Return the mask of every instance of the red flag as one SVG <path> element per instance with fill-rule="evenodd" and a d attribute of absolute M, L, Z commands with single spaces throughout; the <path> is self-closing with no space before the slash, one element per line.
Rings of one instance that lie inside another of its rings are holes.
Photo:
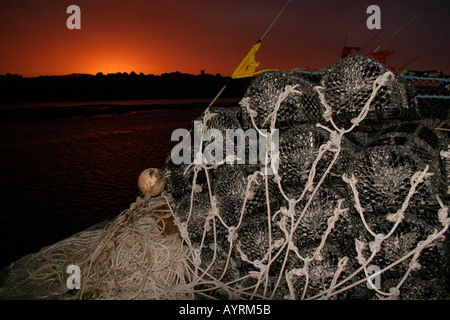
<path fill-rule="evenodd" d="M 373 51 L 366 55 L 369 56 L 370 56 L 382 63 L 385 64 L 386 64 L 386 57 L 393 54 L 395 52 L 391 51 L 385 51 L 373 52 Z"/>
<path fill-rule="evenodd" d="M 344 58 L 348 56 L 352 50 L 360 51 L 360 47 L 344 47 L 342 51 L 341 58 Z"/>

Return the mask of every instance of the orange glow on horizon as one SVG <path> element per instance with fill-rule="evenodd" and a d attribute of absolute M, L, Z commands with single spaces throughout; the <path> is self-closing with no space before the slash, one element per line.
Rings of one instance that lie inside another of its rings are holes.
<path fill-rule="evenodd" d="M 280 1 L 273 0 L 247 1 L 232 0 L 224 2 L 201 0 L 195 2 L 154 0 L 114 1 L 99 1 L 77 0 L 76 4 L 81 8 L 81 30 L 68 30 L 66 25 L 68 1 L 28 1 L 23 0 L 0 3 L 0 74 L 13 73 L 26 77 L 80 73 L 94 74 L 101 73 L 133 72 L 156 75 L 178 71 L 197 75 L 202 70 L 210 74 L 230 75 L 251 47 L 263 33 L 281 8 Z M 316 69 L 327 67 L 339 59 L 343 45 L 344 36 L 348 35 L 348 45 L 361 46 L 378 31 L 365 28 L 367 3 L 356 1 L 343 0 L 338 3 L 333 1 L 313 2 L 293 1 L 264 40 L 257 56 L 261 69 L 272 68 L 288 72 L 297 67 Z M 444 5 L 442 0 L 435 0 L 443 3 L 432 10 L 426 11 L 387 45 L 382 49 L 396 52 L 387 61 L 394 67 L 399 67 L 419 54 L 423 56 L 410 66 L 412 70 L 425 70 L 440 69 L 450 73 L 449 51 L 447 38 L 449 30 L 432 26 L 446 23 L 446 13 L 439 8 Z M 386 1 L 383 6 L 383 35 L 373 42 L 380 42 L 423 6 L 418 0 L 410 0 L 407 6 Z"/>
<path fill-rule="evenodd" d="M 112 48 L 100 50 L 94 55 L 91 55 L 78 62 L 79 63 L 78 70 L 85 70 L 81 73 L 96 74 L 100 72 L 104 74 L 112 73 L 125 72 L 129 73 L 133 71 L 139 74 L 143 68 L 143 63 L 135 58 L 131 60 L 130 56 L 133 57 L 132 53 L 129 55 L 122 53 L 118 52 Z M 150 71 L 152 69 L 147 67 L 146 69 Z"/>

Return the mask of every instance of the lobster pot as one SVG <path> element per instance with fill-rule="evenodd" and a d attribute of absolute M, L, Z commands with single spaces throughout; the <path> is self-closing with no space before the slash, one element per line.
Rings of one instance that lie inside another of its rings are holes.
<path fill-rule="evenodd" d="M 439 206 L 427 204 L 428 205 L 411 205 L 405 213 L 404 217 L 390 237 L 384 241 L 371 263 L 381 269 L 394 265 L 382 274 L 381 289 L 386 291 L 395 286 L 411 266 L 411 260 L 406 259 L 400 263 L 396 263 L 416 248 L 418 243 L 425 240 L 431 234 L 442 226 L 438 220 L 438 212 Z M 423 250 L 417 260 L 417 266 L 409 276 L 403 287 L 403 299 L 428 299 L 445 295 L 447 288 L 446 280 L 448 276 L 448 241 L 442 238 Z M 393 206 L 378 209 L 374 215 L 369 212 L 365 215 L 367 224 L 374 233 L 386 235 L 390 233 L 395 223 L 387 219 L 388 215 L 398 209 Z M 369 243 L 374 239 L 363 226 L 356 238 Z"/>
<path fill-rule="evenodd" d="M 306 123 L 315 123 L 323 121 L 322 114 L 325 110 L 320 103 L 317 93 L 311 83 L 306 80 L 285 72 L 279 71 L 268 71 L 253 79 L 246 92 L 243 100 L 248 99 L 248 105 L 243 106 L 243 112 L 246 129 L 254 127 L 251 119 L 251 115 L 257 128 L 266 129 L 270 129 L 271 126 L 272 116 L 276 115 L 275 128 L 280 130 Z M 282 94 L 287 90 L 288 86 L 294 89 L 284 97 Z M 250 112 L 255 112 L 254 117 Z"/>
<path fill-rule="evenodd" d="M 329 141 L 330 137 L 329 132 L 322 128 L 311 125 L 303 125 L 288 130 L 280 137 L 280 159 L 279 172 L 281 179 L 281 183 L 286 193 L 294 197 L 298 197 L 302 194 L 311 174 L 311 170 L 322 146 Z M 337 187 L 342 186 L 342 181 L 341 177 L 345 169 L 353 160 L 353 155 L 356 147 L 344 136 L 341 143 L 341 150 L 335 163 L 331 168 L 329 173 L 326 177 L 325 183 L 331 186 Z M 335 152 L 327 151 L 321 158 L 314 167 L 315 172 L 313 181 L 313 186 L 317 184 L 330 165 L 335 155 Z"/>
<path fill-rule="evenodd" d="M 268 187 L 266 191 L 265 179 L 262 175 L 257 173 L 260 168 L 256 166 L 232 166 L 228 165 L 219 167 L 213 171 L 214 178 L 213 187 L 213 192 L 217 202 L 217 206 L 224 220 L 228 226 L 237 226 L 241 217 L 245 220 L 252 219 L 257 216 L 267 217 L 267 213 L 269 209 L 272 211 L 279 209 L 279 200 L 281 196 L 279 189 L 275 182 L 271 179 L 267 180 Z M 269 199 L 269 208 L 267 205 L 267 195 Z"/>
<path fill-rule="evenodd" d="M 449 183 L 448 159 L 441 157 L 440 153 L 446 149 L 447 145 L 445 137 L 438 131 L 421 121 L 415 121 L 411 122 L 402 122 L 384 125 L 372 139 L 367 147 L 382 146 L 397 146 L 405 148 L 422 160 L 426 164 L 430 166 L 430 170 L 434 173 L 434 179 L 436 182 L 437 194 L 441 197 L 445 197 L 446 190 Z"/>
<path fill-rule="evenodd" d="M 359 193 L 359 198 L 361 206 L 366 212 L 375 212 L 388 210 L 391 213 L 395 213 L 402 205 L 409 193 L 411 186 L 411 178 L 415 172 L 426 170 L 426 162 L 406 148 L 398 146 L 383 145 L 365 149 L 365 150 L 357 154 L 354 162 L 348 169 L 347 176 L 354 176 L 357 180 L 356 186 Z M 410 205 L 419 205 L 425 203 L 436 203 L 435 196 L 437 189 L 437 182 L 440 178 L 438 168 L 431 168 L 428 172 L 434 174 L 425 178 L 423 182 L 418 185 L 415 192 L 409 201 Z"/>
<path fill-rule="evenodd" d="M 323 92 L 325 101 L 332 109 L 332 119 L 337 123 L 346 123 L 359 115 L 368 102 L 370 105 L 366 120 L 407 119 L 414 119 L 418 117 L 417 100 L 414 95 L 414 91 L 402 77 L 393 74 L 382 84 L 370 102 L 371 97 L 374 92 L 375 81 L 381 76 L 389 72 L 389 68 L 371 57 L 356 55 L 340 60 L 326 70 L 322 80 Z"/>

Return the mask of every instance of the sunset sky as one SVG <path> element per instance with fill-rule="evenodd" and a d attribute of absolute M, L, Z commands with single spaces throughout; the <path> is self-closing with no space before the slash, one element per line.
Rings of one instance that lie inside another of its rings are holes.
<path fill-rule="evenodd" d="M 254 43 L 259 39 L 287 0 L 82 0 L 0 0 L 0 74 L 13 73 L 28 77 L 42 75 L 61 75 L 73 73 L 104 73 L 129 72 L 156 74 L 178 71 L 198 75 L 202 69 L 211 74 L 230 75 Z M 349 46 L 362 46 L 379 32 L 366 27 L 368 5 L 375 4 L 381 8 L 381 34 L 362 52 L 367 54 L 423 8 L 425 10 L 381 49 L 396 52 L 387 60 L 390 66 L 397 68 L 421 54 L 422 56 L 407 68 L 414 70 L 440 69 L 450 74 L 450 47 L 449 43 L 450 25 L 450 0 L 409 1 L 322 0 L 316 1 L 293 0 L 265 38 L 257 55 L 261 68 L 273 68 L 288 71 L 295 67 L 324 68 L 339 60 L 345 37 Z M 81 30 L 70 30 L 66 27 L 67 7 L 74 4 L 81 8 Z"/>

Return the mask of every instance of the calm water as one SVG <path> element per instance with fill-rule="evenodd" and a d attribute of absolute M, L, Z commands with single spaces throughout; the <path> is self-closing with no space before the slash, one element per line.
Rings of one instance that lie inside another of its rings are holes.
<path fill-rule="evenodd" d="M 177 128 L 190 128 L 190 123 L 203 112 L 204 106 L 197 108 L 183 108 L 183 101 L 171 101 L 180 105 L 179 109 L 160 109 L 141 111 L 118 115 L 85 116 L 52 120 L 4 122 L 0 124 L 0 245 L 1 251 L 0 268 L 20 258 L 25 254 L 35 252 L 44 246 L 49 245 L 102 221 L 113 218 L 129 207 L 139 194 L 137 179 L 141 171 L 149 167 L 161 167 L 171 149 L 177 143 L 170 141 L 171 133 Z M 53 107 L 69 107 L 62 104 Z"/>

